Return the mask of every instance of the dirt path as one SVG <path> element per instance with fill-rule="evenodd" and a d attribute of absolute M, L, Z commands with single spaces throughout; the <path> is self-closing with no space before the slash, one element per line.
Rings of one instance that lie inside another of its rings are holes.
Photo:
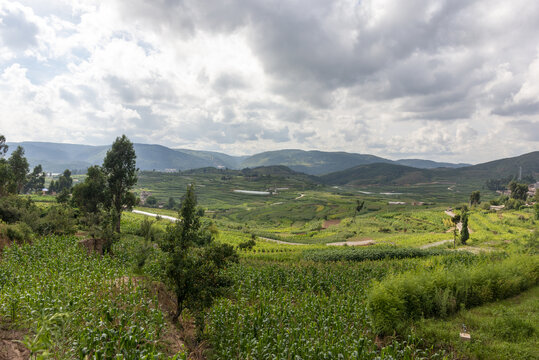
<path fill-rule="evenodd" d="M 165 215 L 151 213 L 143 211 L 137 210 L 132 210 L 133 213 L 149 216 L 154 217 L 158 217 L 158 216 L 164 219 L 166 219 L 172 221 L 178 221 L 178 219 L 174 217 Z"/>
<path fill-rule="evenodd" d="M 443 244 L 453 242 L 453 239 L 449 239 L 447 240 L 443 240 L 436 242 L 427 244 L 420 246 L 420 249 L 425 249 L 438 246 Z"/>
<path fill-rule="evenodd" d="M 258 237 L 258 238 L 263 240 L 280 244 L 287 245 L 307 245 L 309 244 L 300 243 L 288 242 L 274 239 L 263 237 Z"/>
<path fill-rule="evenodd" d="M 445 214 L 451 217 L 454 217 L 456 214 L 451 210 L 447 210 L 443 212 L 445 213 Z"/>
<path fill-rule="evenodd" d="M 301 199 L 301 198 L 305 196 L 305 194 L 300 194 L 299 196 L 294 199 L 295 200 Z"/>

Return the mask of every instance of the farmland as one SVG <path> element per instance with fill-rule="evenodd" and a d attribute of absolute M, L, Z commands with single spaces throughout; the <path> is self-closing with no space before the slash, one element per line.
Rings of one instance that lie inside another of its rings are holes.
<path fill-rule="evenodd" d="M 125 358 L 166 358 L 175 354 L 196 359 L 392 359 L 510 358 L 537 359 L 538 322 L 527 316 L 536 304 L 538 273 L 538 231 L 533 209 L 491 211 L 478 206 L 469 209 L 470 240 L 454 247 L 451 219 L 444 212 L 450 207 L 457 212 L 467 199 L 471 185 L 448 187 L 446 183 L 404 187 L 327 187 L 311 177 L 284 173 L 226 173 L 210 169 L 177 174 L 141 172 L 136 193 L 148 192 L 158 200 L 156 207 L 136 206 L 138 210 L 178 218 L 177 210 L 159 206 L 171 197 L 179 204 L 187 186 L 194 183 L 205 226 L 212 227 L 216 241 L 237 247 L 240 260 L 225 270 L 234 285 L 206 311 L 206 326 L 200 340 L 184 329 L 194 320 L 189 312 L 183 315 L 182 325 L 176 329 L 169 319 L 171 299 L 156 290 L 166 287 L 166 255 L 156 244 L 172 222 L 164 218 L 150 218 L 151 235 L 141 233 L 147 215 L 124 212 L 121 224 L 122 234 L 109 255 L 87 257 L 74 236 L 44 237 L 5 249 L 0 264 L 0 318 L 11 327 L 27 332 L 20 340 L 36 354 L 53 354 L 57 358 L 97 357 L 112 358 L 114 348 Z M 458 337 L 463 323 L 472 337 L 471 343 L 464 343 Z M 52 207 L 50 196 L 35 197 L 40 208 Z M 338 242 L 368 242 L 370 246 L 327 246 Z M 270 195 L 237 192 L 233 190 L 268 191 Z M 484 202 L 497 195 L 484 192 Z M 254 238 L 254 246 L 240 247 Z M 501 320 L 506 330 L 495 330 Z M 439 246 L 420 248 L 439 242 Z M 77 237 L 87 236 L 83 230 Z M 358 201 L 365 204 L 358 210 Z"/>

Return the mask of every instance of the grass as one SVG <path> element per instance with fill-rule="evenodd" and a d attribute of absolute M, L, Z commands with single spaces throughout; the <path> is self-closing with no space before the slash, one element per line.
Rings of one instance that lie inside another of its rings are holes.
<path fill-rule="evenodd" d="M 537 310 L 539 306 L 539 288 L 537 286 L 515 297 L 469 310 L 459 312 L 457 315 L 445 320 L 437 320 L 429 319 L 418 323 L 414 331 L 417 336 L 422 338 L 440 348 L 453 349 L 455 356 L 473 359 L 526 359 L 539 359 L 539 314 Z M 460 340 L 459 334 L 462 330 L 462 325 L 466 326 L 467 330 L 471 335 L 471 342 L 466 342 Z"/>

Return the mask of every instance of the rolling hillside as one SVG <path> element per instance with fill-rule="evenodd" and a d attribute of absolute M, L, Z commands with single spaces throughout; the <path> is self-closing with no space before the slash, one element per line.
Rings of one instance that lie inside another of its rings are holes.
<path fill-rule="evenodd" d="M 391 163 L 391 160 L 386 159 L 372 155 L 367 155 L 339 152 L 306 151 L 300 150 L 279 150 L 260 153 L 252 156 L 248 158 L 241 163 L 241 167 L 252 167 L 276 165 L 283 165 L 288 167 L 293 170 L 306 173 L 312 175 L 318 175 L 325 174 L 349 168 L 360 165 L 374 163 Z"/>
<path fill-rule="evenodd" d="M 340 183 L 347 179 L 351 182 L 369 183 L 369 177 L 378 179 L 387 183 L 403 183 L 442 180 L 453 181 L 461 177 L 479 180 L 517 175 L 521 165 L 523 175 L 539 173 L 539 152 L 534 152 L 513 158 L 497 160 L 477 165 L 460 167 L 465 164 L 443 163 L 418 159 L 403 159 L 394 161 L 372 155 L 337 152 L 290 150 L 269 151 L 249 156 L 233 156 L 217 152 L 182 149 L 172 149 L 161 145 L 141 144 L 134 144 L 137 157 L 137 166 L 142 170 L 152 170 L 163 171 L 167 169 L 185 170 L 209 167 L 222 167 L 230 169 L 238 169 L 282 165 L 295 171 L 318 176 L 326 174 L 325 180 L 335 178 Z M 19 145 L 23 146 L 31 167 L 41 163 L 45 171 L 60 172 L 67 168 L 74 170 L 83 170 L 92 165 L 101 164 L 106 153 L 110 146 L 97 146 L 40 142 L 8 143 L 11 152 Z M 361 166 L 379 163 L 393 166 L 376 166 L 360 168 Z M 331 173 L 346 171 L 340 175 Z M 431 171 L 417 171 L 424 168 Z"/>
<path fill-rule="evenodd" d="M 412 167 L 393 164 L 378 163 L 359 166 L 321 176 L 322 182 L 332 185 L 369 185 L 373 184 L 386 185 L 396 185 L 415 184 L 436 181 L 447 181 L 461 183 L 471 183 L 482 184 L 486 179 L 513 177 L 517 177 L 522 166 L 522 176 L 531 175 L 539 180 L 539 151 L 515 157 L 497 160 L 476 165 L 458 168 L 448 168 L 420 169 Z"/>

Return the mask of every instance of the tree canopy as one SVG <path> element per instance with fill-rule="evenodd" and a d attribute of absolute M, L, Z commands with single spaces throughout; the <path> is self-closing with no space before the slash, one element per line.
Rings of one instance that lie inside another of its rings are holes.
<path fill-rule="evenodd" d="M 214 298 L 219 295 L 231 284 L 230 280 L 222 271 L 229 262 L 238 262 L 238 256 L 233 247 L 227 244 L 216 244 L 213 240 L 213 235 L 209 228 L 201 222 L 202 211 L 196 208 L 196 198 L 193 185 L 190 185 L 185 194 L 179 214 L 179 221 L 168 227 L 166 236 L 161 244 L 161 249 L 169 255 L 169 259 L 166 270 L 168 280 L 174 290 L 177 301 L 177 310 L 173 317 L 177 319 L 182 313 L 184 308 L 188 308 L 195 316 L 199 331 L 204 328 L 204 310 L 212 304 Z"/>
<path fill-rule="evenodd" d="M 124 134 L 120 137 L 117 137 L 110 150 L 108 150 L 103 163 L 103 170 L 106 175 L 110 198 L 111 198 L 111 207 L 116 233 L 120 232 L 121 213 L 124 207 L 130 208 L 135 204 L 136 198 L 130 191 L 137 182 L 136 154 L 132 143 Z"/>

